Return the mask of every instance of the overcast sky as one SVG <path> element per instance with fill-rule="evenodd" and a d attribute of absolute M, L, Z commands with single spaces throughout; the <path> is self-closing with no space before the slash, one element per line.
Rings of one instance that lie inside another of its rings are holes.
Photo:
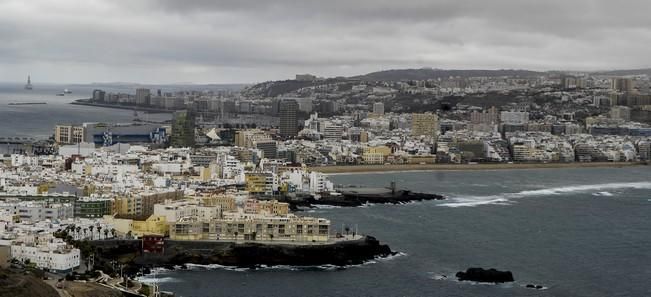
<path fill-rule="evenodd" d="M 242 83 L 292 78 L 297 73 L 310 73 L 322 76 L 355 75 L 384 69 L 429 67 L 455 69 L 487 69 L 510 68 L 541 70 L 571 69 L 592 70 L 623 68 L 645 68 L 651 66 L 651 1 L 647 0 L 534 0 L 399 0 L 100 0 L 0 0 L 0 81 L 22 81 L 29 72 L 37 82 L 111 82 L 116 81 L 150 83 L 193 82 L 200 83 Z"/>

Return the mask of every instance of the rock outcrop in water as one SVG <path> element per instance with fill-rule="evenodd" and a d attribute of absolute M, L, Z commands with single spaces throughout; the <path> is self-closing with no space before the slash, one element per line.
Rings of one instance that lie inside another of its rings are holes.
<path fill-rule="evenodd" d="M 369 188 L 351 188 L 336 195 L 324 194 L 319 197 L 304 197 L 297 199 L 284 199 L 283 202 L 288 202 L 293 209 L 297 209 L 297 207 L 312 207 L 318 205 L 325 205 L 345 207 L 354 207 L 361 206 L 365 204 L 395 204 L 406 203 L 414 201 L 439 200 L 446 199 L 442 196 L 437 194 L 422 193 L 418 193 L 407 190 L 395 190 L 380 188 L 375 189 Z"/>
<path fill-rule="evenodd" d="M 514 280 L 512 273 L 509 271 L 499 271 L 495 269 L 472 268 L 468 268 L 465 272 L 457 272 L 456 277 L 461 281 L 472 281 L 486 283 L 498 283 L 513 282 Z"/>

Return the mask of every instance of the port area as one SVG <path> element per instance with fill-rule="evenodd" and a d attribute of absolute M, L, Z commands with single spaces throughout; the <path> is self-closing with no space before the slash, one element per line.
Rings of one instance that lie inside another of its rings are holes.
<path fill-rule="evenodd" d="M 162 109 L 158 108 L 145 107 L 133 105 L 111 104 L 99 103 L 91 101 L 91 99 L 79 99 L 69 103 L 75 105 L 80 105 L 98 107 L 118 109 L 124 109 L 131 110 L 142 111 L 150 113 L 174 113 L 175 110 Z"/>
<path fill-rule="evenodd" d="M 10 102 L 12 103 L 8 103 L 8 105 L 13 106 L 30 105 L 45 105 L 48 103 L 44 102 Z"/>

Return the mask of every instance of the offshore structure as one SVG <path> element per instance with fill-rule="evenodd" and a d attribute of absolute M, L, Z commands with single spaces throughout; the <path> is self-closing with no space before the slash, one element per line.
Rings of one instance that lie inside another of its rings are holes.
<path fill-rule="evenodd" d="M 27 90 L 32 90 L 33 88 L 32 84 L 31 83 L 31 78 L 28 74 L 28 77 L 27 82 L 24 87 Z"/>

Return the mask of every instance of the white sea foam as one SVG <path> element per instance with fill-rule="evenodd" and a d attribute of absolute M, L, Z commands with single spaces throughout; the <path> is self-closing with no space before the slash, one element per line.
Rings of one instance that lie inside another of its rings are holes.
<path fill-rule="evenodd" d="M 215 264 L 203 265 L 199 264 L 195 264 L 187 263 L 189 264 L 185 264 L 187 270 L 210 270 L 217 269 L 242 272 L 250 269 L 246 268 L 234 266 L 230 266 Z"/>
<path fill-rule="evenodd" d="M 265 265 L 260 265 L 253 268 L 249 268 L 233 266 L 230 266 L 215 264 L 204 265 L 200 264 L 193 264 L 189 263 L 184 265 L 185 269 L 181 266 L 175 267 L 175 269 L 184 270 L 224 270 L 240 272 L 255 270 L 280 270 L 291 271 L 314 270 L 324 270 L 328 271 L 337 270 L 341 270 L 356 267 L 360 267 L 378 263 L 378 261 L 389 261 L 399 257 L 406 256 L 407 254 L 400 252 L 393 255 L 382 257 L 377 257 L 372 260 L 365 261 L 364 263 L 352 265 L 339 266 L 330 264 L 311 266 L 275 265 L 271 266 Z"/>
<path fill-rule="evenodd" d="M 318 204 L 311 206 L 316 209 L 335 209 L 342 208 L 341 206 L 325 205 L 321 205 Z"/>
<path fill-rule="evenodd" d="M 611 193 L 606 191 L 601 191 L 603 192 L 598 192 L 591 194 L 594 196 L 603 196 L 610 197 L 615 195 Z"/>
<path fill-rule="evenodd" d="M 398 253 L 391 255 L 383 257 L 376 257 L 376 260 L 384 261 L 388 261 L 393 260 L 400 257 L 407 256 L 407 254 L 403 252 L 398 252 Z"/>
<path fill-rule="evenodd" d="M 599 191 L 601 196 L 612 196 L 613 194 L 604 190 L 629 189 L 651 189 L 651 182 L 633 182 L 629 183 L 611 183 L 601 184 L 579 185 L 532 190 L 528 190 L 515 193 L 505 193 L 496 195 L 480 196 L 470 196 L 450 197 L 448 202 L 439 204 L 439 206 L 454 207 L 470 207 L 491 204 L 503 205 L 511 203 L 512 200 L 529 197 L 551 196 L 572 193 Z"/>
<path fill-rule="evenodd" d="M 138 277 L 137 280 L 144 283 L 167 283 L 180 282 L 180 280 L 172 277 L 157 277 L 152 274 L 149 274 L 149 275 Z"/>

